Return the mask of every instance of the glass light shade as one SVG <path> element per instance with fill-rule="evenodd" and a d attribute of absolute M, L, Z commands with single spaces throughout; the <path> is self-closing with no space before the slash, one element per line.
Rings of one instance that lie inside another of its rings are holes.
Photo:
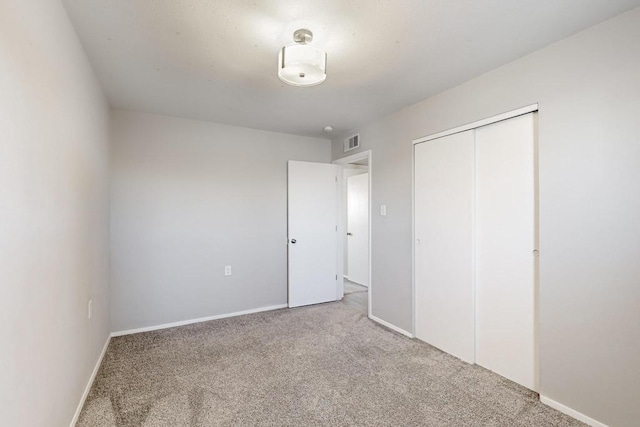
<path fill-rule="evenodd" d="M 278 77 L 284 82 L 290 85 L 299 87 L 312 86 L 322 83 L 326 78 L 326 53 L 316 47 L 306 44 L 293 44 L 282 48 L 279 54 L 278 65 Z"/>

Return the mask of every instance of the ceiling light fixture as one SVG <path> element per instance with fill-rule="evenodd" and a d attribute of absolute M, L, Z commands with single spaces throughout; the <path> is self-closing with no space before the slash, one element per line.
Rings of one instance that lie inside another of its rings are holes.
<path fill-rule="evenodd" d="M 312 32 L 306 29 L 300 29 L 295 31 L 293 36 L 295 43 L 284 47 L 280 51 L 278 61 L 278 77 L 284 82 L 293 86 L 304 87 L 317 85 L 325 81 L 326 77 L 326 52 L 308 44 L 313 40 L 313 36 Z"/>

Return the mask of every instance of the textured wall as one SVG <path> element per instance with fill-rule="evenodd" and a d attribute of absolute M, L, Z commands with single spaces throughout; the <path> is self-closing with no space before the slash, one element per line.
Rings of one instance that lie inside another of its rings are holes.
<path fill-rule="evenodd" d="M 637 261 L 640 257 L 640 144 L 640 122 L 637 117 L 640 106 L 640 56 L 637 43 L 640 38 L 640 8 L 619 16 L 360 129 L 362 149 L 373 149 L 373 275 L 372 280 L 373 314 L 406 330 L 412 330 L 411 201 L 412 164 L 411 159 L 413 139 L 538 102 L 539 106 L 540 245 L 540 377 L 542 394 L 605 423 L 615 426 L 634 425 L 640 417 L 640 370 L 636 367 L 640 356 L 640 265 Z M 333 140 L 333 159 L 342 157 L 342 138 Z M 388 217 L 377 216 L 378 205 L 388 204 Z"/>
<path fill-rule="evenodd" d="M 112 331 L 119 331 L 287 303 L 287 201 L 286 168 L 287 160 L 330 162 L 331 145 L 328 140 L 295 136 L 165 116 L 114 111 L 112 128 Z M 232 265 L 233 276 L 224 277 L 224 265 Z"/>
<path fill-rule="evenodd" d="M 0 5 L 0 337 L 1 346 L 0 357 L 0 424 L 8 426 L 68 426 L 109 333 L 109 243 L 108 140 L 109 110 L 103 94 L 62 6 L 58 1 L 2 1 Z M 89 299 L 93 299 L 93 315 L 90 321 L 87 316 Z"/>

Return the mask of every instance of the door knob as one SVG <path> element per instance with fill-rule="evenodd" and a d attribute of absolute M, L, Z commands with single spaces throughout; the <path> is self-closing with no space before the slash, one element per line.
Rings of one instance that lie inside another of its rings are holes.
<path fill-rule="evenodd" d="M 352 236 L 353 234 L 349 232 L 348 231 L 347 236 Z"/>
<path fill-rule="evenodd" d="M 291 239 L 291 243 L 294 244 L 296 243 L 296 239 Z"/>

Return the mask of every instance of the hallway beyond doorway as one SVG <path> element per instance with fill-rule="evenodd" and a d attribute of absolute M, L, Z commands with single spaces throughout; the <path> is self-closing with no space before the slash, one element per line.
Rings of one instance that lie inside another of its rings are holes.
<path fill-rule="evenodd" d="M 366 315 L 368 315 L 368 288 L 359 284 L 352 282 L 345 278 L 344 281 L 344 297 L 342 301 L 345 304 L 351 307 L 356 309 Z"/>

